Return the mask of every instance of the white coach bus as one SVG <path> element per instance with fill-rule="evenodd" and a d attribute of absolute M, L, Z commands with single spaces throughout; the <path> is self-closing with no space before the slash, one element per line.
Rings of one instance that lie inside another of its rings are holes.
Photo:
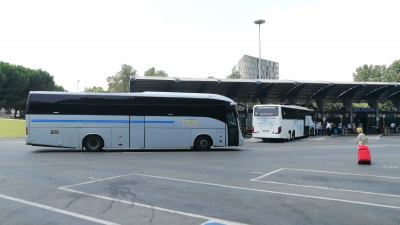
<path fill-rule="evenodd" d="M 253 109 L 253 119 L 252 117 L 253 131 L 252 136 L 255 138 L 260 138 L 265 142 L 271 139 L 280 139 L 293 140 L 300 137 L 307 137 L 310 135 L 313 125 L 312 116 L 313 110 L 303 107 L 298 106 L 282 105 L 255 105 Z"/>
<path fill-rule="evenodd" d="M 89 151 L 96 151 L 104 149 L 152 149 L 163 148 L 207 150 L 211 147 L 236 146 L 243 145 L 243 139 L 238 122 L 238 116 L 235 102 L 227 97 L 213 94 L 152 92 L 115 94 L 86 93 L 46 92 L 30 92 L 28 97 L 26 113 L 26 141 L 27 145 L 62 147 L 85 149 Z"/>

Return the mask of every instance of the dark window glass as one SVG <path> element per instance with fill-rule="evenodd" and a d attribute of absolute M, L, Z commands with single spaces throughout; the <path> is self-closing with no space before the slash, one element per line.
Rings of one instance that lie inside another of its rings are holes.
<path fill-rule="evenodd" d="M 306 113 L 303 110 L 290 108 L 282 107 L 282 118 L 285 119 L 297 119 L 304 120 L 305 118 Z"/>
<path fill-rule="evenodd" d="M 278 116 L 278 107 L 274 106 L 264 106 L 260 107 L 256 107 L 254 110 L 254 115 L 257 116 Z"/>
<path fill-rule="evenodd" d="M 169 98 L 159 97 L 146 97 L 111 95 L 88 95 L 50 94 L 34 93 L 29 95 L 27 106 L 27 114 L 45 114 L 88 115 L 136 115 L 159 116 L 183 116 L 210 117 L 225 122 L 227 121 L 226 112 L 232 110 L 229 102 L 212 99 Z"/>

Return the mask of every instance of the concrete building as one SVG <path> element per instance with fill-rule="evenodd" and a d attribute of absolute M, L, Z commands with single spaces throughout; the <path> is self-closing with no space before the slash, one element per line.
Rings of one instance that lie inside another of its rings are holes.
<path fill-rule="evenodd" d="M 261 70 L 260 77 L 258 77 L 258 58 L 252 56 L 244 55 L 234 67 L 232 70 L 233 73 L 238 73 L 240 74 L 242 79 L 279 79 L 279 63 L 263 59 L 261 59 Z"/>

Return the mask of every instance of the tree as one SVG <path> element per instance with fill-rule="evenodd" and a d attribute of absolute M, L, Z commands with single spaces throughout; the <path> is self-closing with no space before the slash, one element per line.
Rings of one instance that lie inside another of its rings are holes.
<path fill-rule="evenodd" d="M 121 66 L 121 70 L 114 75 L 112 76 L 107 77 L 108 87 L 108 91 L 111 92 L 129 92 L 129 86 L 130 78 L 131 76 L 135 76 L 137 72 L 132 66 L 126 64 L 122 64 Z"/>
<path fill-rule="evenodd" d="M 168 77 L 168 75 L 165 71 L 161 70 L 156 71 L 155 68 L 156 67 L 153 67 L 149 69 L 144 72 L 144 76 L 151 76 L 164 77 Z"/>
<path fill-rule="evenodd" d="M 25 108 L 27 98 L 29 91 L 43 91 L 64 90 L 64 88 L 55 84 L 54 79 L 48 72 L 41 70 L 35 70 L 23 67 L 23 66 L 8 64 L 10 63 L 0 62 L 0 108 L 5 108 L 8 110 L 15 109 L 14 118 L 17 111 L 23 111 Z"/>
<path fill-rule="evenodd" d="M 355 73 L 353 73 L 353 80 L 356 81 L 370 81 L 381 82 L 386 81 L 386 66 L 384 65 L 368 65 L 364 65 L 357 68 Z"/>
<path fill-rule="evenodd" d="M 107 91 L 103 89 L 104 88 L 99 86 L 97 87 L 98 86 L 95 86 L 91 87 L 85 87 L 84 92 L 96 92 L 103 93 Z"/>
<path fill-rule="evenodd" d="M 366 81 L 389 82 L 400 82 L 400 60 L 395 60 L 388 68 L 384 65 L 364 65 L 357 68 L 355 73 L 353 73 L 353 77 L 354 81 Z M 379 109 L 383 111 L 394 111 L 395 109 L 393 102 L 389 101 L 384 102 L 379 104 Z"/>
<path fill-rule="evenodd" d="M 387 82 L 400 82 L 400 60 L 396 60 L 387 68 L 386 79 Z"/>
<path fill-rule="evenodd" d="M 230 79 L 240 79 L 241 77 L 240 73 L 237 71 L 232 71 L 232 73 L 225 78 Z"/>

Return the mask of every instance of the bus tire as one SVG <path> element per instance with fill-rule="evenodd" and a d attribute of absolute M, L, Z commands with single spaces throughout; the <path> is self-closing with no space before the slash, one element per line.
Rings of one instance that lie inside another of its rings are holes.
<path fill-rule="evenodd" d="M 84 147 L 86 151 L 100 151 L 103 149 L 104 145 L 104 140 L 98 135 L 89 135 L 85 137 L 83 141 L 83 147 Z"/>
<path fill-rule="evenodd" d="M 212 139 L 207 135 L 201 135 L 197 137 L 194 142 L 194 149 L 197 150 L 202 151 L 206 151 L 210 150 L 211 147 L 213 143 L 212 144 Z"/>

